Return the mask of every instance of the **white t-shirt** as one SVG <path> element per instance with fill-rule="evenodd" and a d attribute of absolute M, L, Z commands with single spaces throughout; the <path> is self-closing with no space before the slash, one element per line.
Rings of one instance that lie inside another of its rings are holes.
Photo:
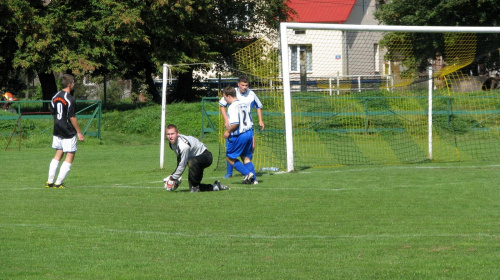
<path fill-rule="evenodd" d="M 227 109 L 227 113 L 229 121 L 229 125 L 237 124 L 240 126 L 236 130 L 231 133 L 232 136 L 236 136 L 247 131 L 252 129 L 253 125 L 252 119 L 250 113 L 250 108 L 248 104 L 239 100 L 235 100 Z"/>
<path fill-rule="evenodd" d="M 251 110 L 255 107 L 256 109 L 260 109 L 264 106 L 263 105 L 255 93 L 251 90 L 247 89 L 245 93 L 241 94 L 238 87 L 236 87 L 236 98 L 241 101 L 248 104 Z M 223 96 L 219 101 L 219 105 L 223 107 L 227 107 L 227 103 L 224 98 Z"/>

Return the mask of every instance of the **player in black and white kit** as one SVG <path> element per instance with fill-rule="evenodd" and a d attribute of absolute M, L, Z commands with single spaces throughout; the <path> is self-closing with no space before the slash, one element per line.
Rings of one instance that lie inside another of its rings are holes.
<path fill-rule="evenodd" d="M 204 169 L 210 166 L 213 160 L 212 154 L 206 147 L 206 146 L 195 137 L 179 134 L 177 126 L 171 124 L 166 127 L 166 135 L 169 141 L 169 146 L 175 153 L 177 157 L 177 166 L 174 172 L 169 176 L 171 180 L 178 181 L 187 167 L 189 166 L 189 172 L 188 179 L 190 190 L 191 192 L 208 191 L 216 191 L 229 189 L 228 187 L 221 184 L 218 180 L 213 183 L 215 184 L 202 184 L 203 175 Z"/>
<path fill-rule="evenodd" d="M 53 139 L 52 148 L 56 149 L 56 153 L 49 166 L 48 179 L 45 188 L 65 188 L 63 182 L 71 168 L 77 148 L 77 136 L 80 141 L 84 141 L 84 137 L 79 128 L 75 112 L 75 108 L 76 102 L 74 97 L 70 94 L 75 85 L 74 76 L 69 74 L 64 74 L 61 79 L 62 90 L 57 93 L 52 99 L 50 106 L 51 112 L 54 118 Z M 60 162 L 65 154 L 65 159 L 60 168 L 57 180 L 53 182 Z"/>

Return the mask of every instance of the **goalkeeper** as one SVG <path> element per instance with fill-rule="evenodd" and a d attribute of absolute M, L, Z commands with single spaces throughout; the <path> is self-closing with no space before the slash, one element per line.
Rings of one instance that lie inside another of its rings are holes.
<path fill-rule="evenodd" d="M 177 157 L 177 166 L 174 172 L 169 177 L 165 178 L 165 187 L 169 190 L 175 190 L 180 183 L 180 179 L 187 166 L 189 166 L 189 170 L 188 181 L 191 192 L 228 190 L 229 188 L 223 185 L 217 180 L 212 184 L 202 184 L 203 175 L 204 169 L 210 166 L 213 160 L 212 153 L 208 150 L 204 144 L 194 137 L 180 134 L 176 125 L 171 124 L 166 127 L 166 135 L 168 139 L 170 148 L 174 151 Z"/>

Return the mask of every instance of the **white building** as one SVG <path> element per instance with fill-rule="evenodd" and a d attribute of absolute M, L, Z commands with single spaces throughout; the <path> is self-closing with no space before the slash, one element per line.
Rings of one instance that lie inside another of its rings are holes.
<path fill-rule="evenodd" d="M 300 75 L 301 57 L 306 69 L 308 80 L 320 79 L 328 77 L 344 77 L 357 75 L 372 76 L 382 75 L 387 72 L 383 58 L 384 54 L 380 51 L 379 42 L 382 37 L 382 33 L 364 32 L 353 32 L 318 30 L 288 30 L 288 38 L 290 74 L 292 80 L 298 80 Z M 298 13 L 293 22 L 354 24 L 373 25 L 379 24 L 373 15 L 377 7 L 377 0 L 347 0 L 325 1 L 292 0 L 289 6 Z"/>

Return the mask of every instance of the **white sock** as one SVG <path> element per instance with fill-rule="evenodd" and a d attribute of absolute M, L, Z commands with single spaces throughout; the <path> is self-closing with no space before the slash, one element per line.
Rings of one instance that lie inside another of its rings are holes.
<path fill-rule="evenodd" d="M 58 185 L 62 184 L 63 181 L 67 175 L 71 168 L 71 163 L 69 163 L 65 161 L 66 162 L 63 162 L 60 168 L 58 176 L 56 181 L 56 185 Z"/>
<path fill-rule="evenodd" d="M 59 162 L 58 160 L 52 159 L 51 163 L 50 161 L 49 170 L 48 179 L 48 183 L 53 183 L 54 181 L 55 176 L 58 168 Z"/>

